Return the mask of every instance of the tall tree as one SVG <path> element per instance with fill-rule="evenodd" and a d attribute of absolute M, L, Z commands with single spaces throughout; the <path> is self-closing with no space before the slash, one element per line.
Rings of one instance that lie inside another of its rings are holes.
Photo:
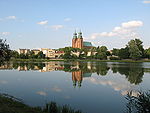
<path fill-rule="evenodd" d="M 119 53 L 119 49 L 113 48 L 112 53 L 112 55 L 118 56 Z"/>
<path fill-rule="evenodd" d="M 10 51 L 11 53 L 11 51 L 9 47 L 9 44 L 6 43 L 6 40 L 2 41 L 4 40 L 0 39 L 0 62 L 4 61 L 8 61 L 10 59 L 11 55 Z"/>
<path fill-rule="evenodd" d="M 129 52 L 129 48 L 127 47 L 125 48 L 121 48 L 118 53 L 118 56 L 122 59 L 128 59 L 130 54 Z"/>
<path fill-rule="evenodd" d="M 138 46 L 140 45 L 138 45 L 136 40 L 131 40 L 130 42 L 129 40 L 127 47 L 128 45 L 130 56 L 133 60 L 137 60 L 141 58 L 142 54 L 142 52 L 139 48 Z"/>
<path fill-rule="evenodd" d="M 144 52 L 146 57 L 150 59 L 150 48 L 149 48 L 144 51 L 146 52 Z"/>
<path fill-rule="evenodd" d="M 144 54 L 144 49 L 142 44 L 144 43 L 139 39 L 135 39 L 136 44 L 138 48 L 141 52 L 142 57 L 141 55 L 142 59 L 145 55 Z"/>

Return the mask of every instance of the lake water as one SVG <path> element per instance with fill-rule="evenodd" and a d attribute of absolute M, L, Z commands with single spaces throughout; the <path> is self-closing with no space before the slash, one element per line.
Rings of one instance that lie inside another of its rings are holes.
<path fill-rule="evenodd" d="M 52 62 L 40 63 L 11 63 L 0 66 L 0 93 L 6 93 L 21 99 L 27 104 L 33 106 L 44 106 L 46 102 L 54 101 L 61 105 L 68 104 L 73 108 L 82 110 L 85 113 L 124 113 L 126 109 L 126 104 L 127 102 L 125 98 L 128 92 L 132 90 L 132 95 L 136 96 L 139 90 L 146 91 L 150 90 L 150 63 L 132 63 L 102 62 L 56 62 Z"/>

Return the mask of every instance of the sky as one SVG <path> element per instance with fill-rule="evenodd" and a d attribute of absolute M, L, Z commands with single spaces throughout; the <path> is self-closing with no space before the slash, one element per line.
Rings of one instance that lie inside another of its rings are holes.
<path fill-rule="evenodd" d="M 93 46 L 107 46 L 108 49 L 119 48 L 125 47 L 128 42 L 132 39 L 138 38 L 142 40 L 145 48 L 149 48 L 150 46 L 150 0 L 0 0 L 0 38 L 6 39 L 9 44 L 11 49 L 27 48 L 31 49 L 40 48 L 50 48 L 54 49 L 69 46 L 71 46 L 72 38 L 75 31 L 79 32 L 81 30 L 83 34 L 84 41 L 88 41 L 92 42 Z"/>

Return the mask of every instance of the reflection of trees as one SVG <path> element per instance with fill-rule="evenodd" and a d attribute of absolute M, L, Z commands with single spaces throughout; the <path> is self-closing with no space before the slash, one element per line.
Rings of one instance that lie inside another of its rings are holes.
<path fill-rule="evenodd" d="M 102 76 L 106 75 L 110 68 L 107 66 L 107 63 L 102 63 L 98 62 L 97 64 L 96 62 L 96 72 L 98 75 L 102 75 Z"/>
<path fill-rule="evenodd" d="M 49 69 L 51 69 L 56 70 L 57 67 L 57 70 L 63 71 L 68 72 L 72 72 L 82 70 L 84 74 L 85 73 L 97 73 L 98 75 L 102 75 L 102 76 L 106 75 L 109 69 L 110 69 L 107 64 L 108 63 L 96 62 L 98 63 L 94 62 L 93 63 L 91 62 L 66 62 L 62 63 L 54 62 L 40 63 L 42 62 L 37 63 L 21 62 L 14 62 L 16 63 L 12 63 L 12 69 L 24 70 L 28 71 L 26 70 L 42 70 L 44 66 L 45 67 L 46 67 L 47 70 L 43 71 L 46 72 L 44 71 L 49 71 Z"/>
<path fill-rule="evenodd" d="M 131 84 L 135 84 L 136 85 L 142 82 L 142 79 L 144 74 L 144 70 L 139 63 L 126 63 L 128 64 L 124 64 L 124 67 L 120 65 L 115 65 L 117 64 L 113 65 L 112 69 L 113 73 L 117 73 L 118 71 L 121 75 L 125 75 L 128 80 Z"/>
<path fill-rule="evenodd" d="M 39 69 L 37 70 L 43 69 L 44 66 L 45 68 L 45 63 L 25 63 L 19 62 L 17 63 L 13 63 L 13 67 L 14 69 L 18 69 L 19 66 L 21 70 L 34 70 L 37 69 L 35 70 Z"/>

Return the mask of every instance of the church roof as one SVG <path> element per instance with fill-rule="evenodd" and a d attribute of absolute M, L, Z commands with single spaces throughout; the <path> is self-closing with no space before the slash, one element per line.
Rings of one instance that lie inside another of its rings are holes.
<path fill-rule="evenodd" d="M 92 43 L 90 42 L 83 42 L 83 46 L 87 46 L 90 47 L 92 46 Z"/>

